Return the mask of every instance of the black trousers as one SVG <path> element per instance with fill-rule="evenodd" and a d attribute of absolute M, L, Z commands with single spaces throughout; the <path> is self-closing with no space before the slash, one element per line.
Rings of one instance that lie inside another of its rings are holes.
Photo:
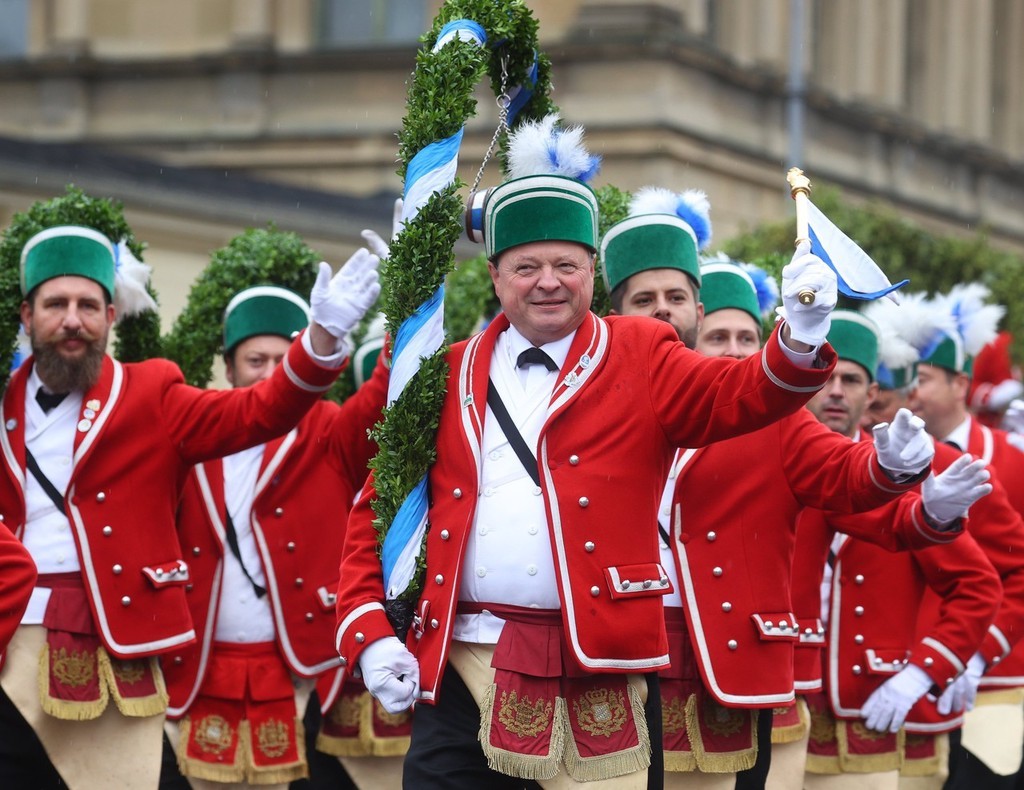
<path fill-rule="evenodd" d="M 479 707 L 456 671 L 449 666 L 442 679 L 438 705 L 417 705 L 413 721 L 410 747 L 404 762 L 403 786 L 412 790 L 432 788 L 450 788 L 454 790 L 515 790 L 539 787 L 535 782 L 507 776 L 494 771 L 489 768 L 478 738 L 480 726 Z M 664 768 L 662 748 L 662 721 L 660 692 L 656 672 L 644 675 L 648 685 L 647 702 L 644 709 L 652 746 L 652 758 L 648 776 L 648 790 L 660 790 L 663 786 Z"/>
<path fill-rule="evenodd" d="M 755 765 L 751 768 L 737 773 L 736 790 L 763 790 L 769 772 L 771 759 L 771 738 L 773 719 L 773 712 L 771 708 L 766 708 L 758 710 L 757 727 L 758 748 Z"/>
<path fill-rule="evenodd" d="M 949 761 L 949 777 L 944 786 L 944 790 L 1016 790 L 1019 772 L 1006 776 L 1001 776 L 994 773 L 978 758 L 961 745 L 961 730 L 958 729 L 949 733 L 950 756 Z"/>
<path fill-rule="evenodd" d="M 66 788 L 67 786 L 51 762 L 42 744 L 31 727 L 4 691 L 0 688 L 0 788 L 7 790 L 49 790 L 53 788 Z"/>

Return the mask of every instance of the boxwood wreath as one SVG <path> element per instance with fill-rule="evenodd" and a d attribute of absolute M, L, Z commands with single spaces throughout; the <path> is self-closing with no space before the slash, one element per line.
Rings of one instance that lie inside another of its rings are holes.
<path fill-rule="evenodd" d="M 114 200 L 92 197 L 73 185 L 68 185 L 64 195 L 36 203 L 24 212 L 16 213 L 0 240 L 0 313 L 4 318 L 0 334 L 0 370 L 5 381 L 9 376 L 17 347 L 22 297 L 20 283 L 20 256 L 25 243 L 38 232 L 58 225 L 79 225 L 91 227 L 105 234 L 114 245 L 123 240 L 137 259 L 142 261 L 144 245 L 137 240 L 124 217 L 122 204 Z M 116 337 L 113 355 L 123 362 L 135 362 L 161 355 L 161 346 L 159 316 L 156 312 L 148 311 L 136 315 L 118 318 L 115 328 Z M 151 286 L 147 286 L 150 295 L 157 299 Z"/>
<path fill-rule="evenodd" d="M 524 3 L 513 0 L 447 0 L 423 39 L 409 87 L 406 114 L 399 137 L 399 175 L 405 183 L 409 163 L 424 147 L 457 134 L 475 110 L 474 87 L 488 73 L 495 96 L 501 96 L 502 88 L 529 84 L 528 73 L 537 65 L 532 94 L 513 119 L 513 125 L 527 119 L 536 120 L 555 110 L 550 100 L 550 62 L 537 48 L 537 23 Z M 377 495 L 373 503 L 379 551 L 402 503 L 425 476 L 436 457 L 436 434 L 447 381 L 446 345 L 421 361 L 417 372 L 371 433 L 381 448 L 372 463 Z M 394 338 L 400 326 L 434 295 L 454 266 L 453 248 L 462 231 L 464 203 L 457 192 L 463 183 L 457 180 L 434 192 L 391 242 L 389 259 L 383 262 L 381 308 L 387 318 L 387 331 Z M 397 634 L 403 639 L 412 621 L 412 611 L 422 590 L 425 564 L 421 545 L 412 582 L 394 599 L 387 602 L 386 609 Z M 455 20 L 472 20 L 487 33 L 483 47 L 457 38 L 434 52 L 433 48 L 444 25 Z M 503 161 L 507 136 L 506 130 L 497 135 Z"/>

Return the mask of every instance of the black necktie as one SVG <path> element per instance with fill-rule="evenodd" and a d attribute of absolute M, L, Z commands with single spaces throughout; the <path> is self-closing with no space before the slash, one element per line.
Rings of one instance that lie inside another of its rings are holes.
<path fill-rule="evenodd" d="M 517 359 L 517 368 L 521 368 L 533 364 L 538 364 L 542 365 L 549 371 L 557 371 L 558 367 L 554 361 L 540 348 L 536 347 L 530 347 L 520 353 Z"/>
<path fill-rule="evenodd" d="M 52 393 L 46 392 L 42 387 L 38 388 L 35 396 L 38 403 L 46 414 L 61 403 L 68 393 Z"/>

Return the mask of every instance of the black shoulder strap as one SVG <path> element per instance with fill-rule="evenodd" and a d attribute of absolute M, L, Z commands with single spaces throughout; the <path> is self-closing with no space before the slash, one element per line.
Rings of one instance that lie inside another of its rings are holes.
<path fill-rule="evenodd" d="M 489 379 L 488 386 L 487 402 L 490 407 L 507 439 L 527 472 L 536 485 L 540 486 L 538 463 L 535 456 L 526 443 L 511 417 L 499 395 L 493 381 Z"/>
<path fill-rule="evenodd" d="M 63 495 L 59 491 L 56 487 L 45 475 L 42 471 L 32 453 L 26 445 L 26 462 L 29 470 L 54 504 L 60 513 L 67 517 L 67 513 Z"/>
<path fill-rule="evenodd" d="M 258 599 L 266 596 L 266 589 L 255 582 L 241 558 L 237 535 L 233 522 L 229 513 L 225 510 L 225 524 L 226 538 L 230 549 L 233 555 L 238 561 L 246 577 L 250 582 Z"/>

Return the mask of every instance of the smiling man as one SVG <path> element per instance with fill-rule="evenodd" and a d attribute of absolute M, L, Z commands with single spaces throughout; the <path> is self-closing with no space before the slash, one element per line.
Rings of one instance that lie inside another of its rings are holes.
<path fill-rule="evenodd" d="M 674 447 L 701 445 L 759 427 L 799 408 L 830 375 L 831 350 L 821 345 L 835 299 L 835 276 L 814 256 L 800 255 L 786 271 L 785 301 L 790 317 L 770 339 L 763 353 L 742 363 L 701 358 L 679 342 L 677 332 L 657 320 L 617 317 L 603 320 L 590 311 L 598 228 L 597 197 L 572 166 L 555 173 L 514 164 L 528 162 L 590 161 L 565 154 L 579 130 L 555 130 L 551 120 L 518 129 L 510 144 L 511 178 L 491 191 L 484 206 L 484 237 L 491 276 L 503 310 L 483 333 L 452 347 L 448 355 L 450 373 L 437 436 L 437 458 L 430 471 L 430 528 L 425 541 L 426 582 L 406 644 L 395 637 L 384 611 L 384 588 L 371 502 L 375 495 L 372 482 L 350 517 L 340 575 L 337 642 L 341 654 L 388 710 L 399 711 L 418 701 L 404 777 L 406 787 L 516 787 L 531 778 L 548 788 L 579 782 L 614 788 L 647 787 L 649 770 L 660 779 L 660 709 L 654 673 L 669 663 L 661 600 L 670 587 L 653 530 L 658 496 Z M 819 293 L 816 305 L 801 306 L 795 295 L 805 286 Z M 532 137 L 540 155 L 522 156 Z"/>
<path fill-rule="evenodd" d="M 376 258 L 332 277 L 325 262 L 313 292 L 313 322 L 289 348 L 278 371 L 260 384 L 230 392 L 205 391 L 186 385 L 178 368 L 164 359 L 124 365 L 105 353 L 108 337 L 118 313 L 113 302 L 120 288 L 111 241 L 91 227 L 61 226 L 42 231 L 26 243 L 21 257 L 22 321 L 34 354 L 14 373 L 3 396 L 3 472 L 0 476 L 0 518 L 23 542 L 39 569 L 39 578 L 0 672 L 0 784 L 6 787 L 97 786 L 157 786 L 167 695 L 155 657 L 197 639 L 184 597 L 192 581 L 189 556 L 183 555 L 173 521 L 188 470 L 194 463 L 237 451 L 287 432 L 332 384 L 347 356 L 345 335 L 377 296 Z"/>

